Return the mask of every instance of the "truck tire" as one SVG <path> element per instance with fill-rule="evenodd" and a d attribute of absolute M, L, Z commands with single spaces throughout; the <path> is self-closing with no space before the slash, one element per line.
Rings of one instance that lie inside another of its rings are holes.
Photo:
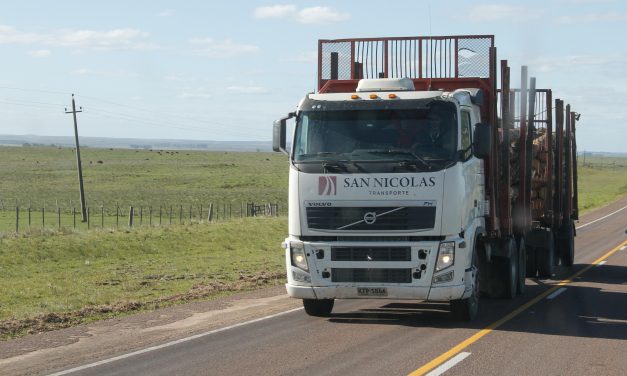
<path fill-rule="evenodd" d="M 538 276 L 541 278 L 551 278 L 554 270 L 555 260 L 555 252 L 553 232 L 549 230 L 546 233 L 546 237 L 542 243 L 542 245 L 535 248 L 535 255 L 537 263 L 538 271 Z"/>
<path fill-rule="evenodd" d="M 475 271 L 473 276 L 474 280 L 474 287 L 470 296 L 466 299 L 452 300 L 450 304 L 451 311 L 455 319 L 462 321 L 471 321 L 475 319 L 478 313 L 480 291 L 480 281 L 481 279 L 479 263 L 476 249 L 473 253 L 471 266 Z"/>
<path fill-rule="evenodd" d="M 524 294 L 526 285 L 527 265 L 527 251 L 525 243 L 525 240 L 522 236 L 517 243 L 518 266 L 518 270 L 517 293 L 520 295 Z"/>
<path fill-rule="evenodd" d="M 572 266 L 574 262 L 574 224 L 570 220 L 561 230 L 558 237 L 558 248 L 561 264 L 568 267 Z"/>
<path fill-rule="evenodd" d="M 334 299 L 303 299 L 303 304 L 305 312 L 310 316 L 325 317 L 329 316 L 333 308 L 334 304 Z"/>
<path fill-rule="evenodd" d="M 536 253 L 535 249 L 532 245 L 528 244 L 525 244 L 526 248 L 526 277 L 533 278 L 537 277 L 537 264 L 535 254 Z"/>
<path fill-rule="evenodd" d="M 513 299 L 516 295 L 519 276 L 518 267 L 518 260 L 515 240 L 512 238 L 507 238 L 502 241 L 501 247 L 502 245 L 505 256 L 495 257 L 495 265 L 499 281 L 502 287 L 501 292 L 498 296 L 507 299 Z"/>

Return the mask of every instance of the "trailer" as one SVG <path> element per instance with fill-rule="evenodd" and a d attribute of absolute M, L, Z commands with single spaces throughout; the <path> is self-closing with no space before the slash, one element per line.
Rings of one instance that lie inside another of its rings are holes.
<path fill-rule="evenodd" d="M 536 80 L 522 67 L 520 88 L 510 88 L 510 68 L 504 59 L 498 68 L 493 35 L 474 35 L 320 40 L 318 44 L 318 90 L 302 99 L 295 111 L 274 122 L 273 149 L 289 154 L 289 229 L 285 243 L 288 295 L 302 300 L 307 314 L 321 316 L 330 315 L 335 299 L 380 298 L 450 302 L 452 314 L 468 321 L 476 318 L 480 294 L 511 298 L 524 291 L 526 277 L 550 278 L 558 262 L 571 267 L 574 257 L 574 220 L 578 218 L 575 125 L 579 115 L 557 98 L 554 103 L 551 89 L 536 89 Z M 295 118 L 294 136 L 287 151 L 286 125 L 289 118 Z"/>

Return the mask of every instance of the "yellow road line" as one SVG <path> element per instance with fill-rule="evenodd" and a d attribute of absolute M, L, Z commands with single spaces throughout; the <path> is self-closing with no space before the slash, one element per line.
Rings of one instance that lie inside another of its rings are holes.
<path fill-rule="evenodd" d="M 572 282 L 575 279 L 615 253 L 622 247 L 627 245 L 627 240 L 626 240 L 596 260 L 591 264 L 569 277 L 561 281 L 551 288 L 537 296 L 533 299 L 519 307 L 502 318 L 492 323 L 486 327 L 426 364 L 409 374 L 409 376 L 419 376 L 423 375 L 444 363 L 449 359 L 494 330 L 537 303 L 561 287 Z"/>

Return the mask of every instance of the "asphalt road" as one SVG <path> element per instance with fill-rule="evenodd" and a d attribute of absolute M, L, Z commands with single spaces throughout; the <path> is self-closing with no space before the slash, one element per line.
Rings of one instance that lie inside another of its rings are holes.
<path fill-rule="evenodd" d="M 626 199 L 581 218 L 577 232 L 575 266 L 571 268 L 558 267 L 552 280 L 527 279 L 527 292 L 513 300 L 481 299 L 479 319 L 467 325 L 451 319 L 447 304 L 430 304 L 380 300 L 337 301 L 331 318 L 310 318 L 286 297 L 274 297 L 276 303 L 288 301 L 282 310 L 255 315 L 217 327 L 208 327 L 202 332 L 202 321 L 192 333 L 195 337 L 171 335 L 170 340 L 127 347 L 127 351 L 112 350 L 92 357 L 69 357 L 65 365 L 57 359 L 64 359 L 62 346 L 56 349 L 56 363 L 52 362 L 43 374 L 59 371 L 58 375 L 323 375 L 405 375 L 409 374 L 486 375 L 625 375 L 627 371 L 627 208 L 603 218 L 627 205 Z M 38 357 L 22 354 L 12 362 L 6 361 L 17 374 L 21 362 L 37 362 Z M 28 374 L 42 374 L 40 367 L 29 369 Z M 3 364 L 0 360 L 0 375 Z"/>

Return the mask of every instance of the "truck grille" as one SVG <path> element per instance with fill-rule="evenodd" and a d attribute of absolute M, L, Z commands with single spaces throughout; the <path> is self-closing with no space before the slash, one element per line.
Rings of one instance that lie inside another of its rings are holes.
<path fill-rule="evenodd" d="M 411 269 L 365 269 L 343 268 L 334 268 L 332 271 L 332 282 L 354 282 L 363 283 L 367 282 L 378 283 L 411 283 L 412 279 L 411 273 Z"/>
<path fill-rule="evenodd" d="M 436 209 L 434 206 L 422 206 L 418 207 L 308 207 L 306 210 L 308 227 L 312 229 L 331 230 L 345 230 L 349 231 L 356 230 L 374 231 L 387 230 L 409 230 L 432 229 L 435 223 Z"/>
<path fill-rule="evenodd" d="M 411 251 L 410 247 L 331 247 L 331 260 L 334 261 L 411 261 Z"/>

